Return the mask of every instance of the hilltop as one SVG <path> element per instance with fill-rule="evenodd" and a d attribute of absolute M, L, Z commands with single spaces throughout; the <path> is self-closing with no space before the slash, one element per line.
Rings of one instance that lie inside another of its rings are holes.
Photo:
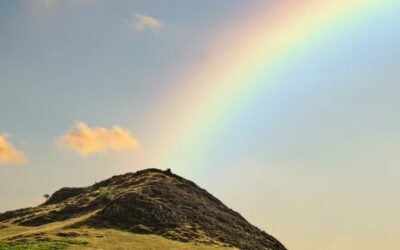
<path fill-rule="evenodd" d="M 247 222 L 240 214 L 227 207 L 219 200 L 192 182 L 172 173 L 168 170 L 147 169 L 138 172 L 115 176 L 88 187 L 80 188 L 63 188 L 56 192 L 43 204 L 37 207 L 17 210 L 0 214 L 0 249 L 16 249 L 21 245 L 26 244 L 31 249 L 98 249 L 151 249 L 257 249 L 282 250 L 286 249 L 280 242 L 270 235 Z"/>

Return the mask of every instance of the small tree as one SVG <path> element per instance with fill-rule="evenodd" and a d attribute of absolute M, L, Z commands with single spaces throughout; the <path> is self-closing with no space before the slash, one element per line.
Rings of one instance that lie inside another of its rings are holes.
<path fill-rule="evenodd" d="M 46 200 L 47 201 L 50 197 L 50 195 L 48 194 L 44 194 L 43 196 Z"/>

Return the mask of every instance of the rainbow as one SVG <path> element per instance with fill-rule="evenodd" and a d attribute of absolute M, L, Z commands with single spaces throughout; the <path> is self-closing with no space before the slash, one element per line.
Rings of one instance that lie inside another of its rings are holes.
<path fill-rule="evenodd" d="M 266 1 L 257 6 L 257 11 L 231 25 L 232 29 L 224 31 L 216 40 L 217 42 L 212 50 L 210 63 L 186 70 L 177 81 L 184 83 L 184 88 L 178 89 L 173 97 L 173 105 L 169 107 L 169 111 L 163 110 L 164 114 L 176 114 L 171 117 L 173 121 L 168 130 L 168 137 L 164 139 L 168 146 L 162 161 L 167 165 L 172 165 L 202 153 L 218 136 L 218 132 L 233 121 L 235 114 L 242 106 L 251 101 L 253 96 L 260 92 L 265 93 L 272 83 L 271 78 L 287 64 L 306 53 L 317 43 L 327 38 L 332 34 L 344 33 L 347 28 L 362 22 L 366 18 L 370 18 L 399 3 L 395 0 L 298 0 L 277 2 L 272 7 L 270 1 Z"/>

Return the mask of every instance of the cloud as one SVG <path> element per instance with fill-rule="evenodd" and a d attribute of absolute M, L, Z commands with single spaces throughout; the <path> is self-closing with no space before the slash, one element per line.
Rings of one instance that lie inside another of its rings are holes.
<path fill-rule="evenodd" d="M 158 29 L 163 27 L 163 22 L 153 17 L 137 13 L 130 19 L 124 19 L 124 22 L 132 29 L 136 31 L 141 31 L 147 28 L 154 29 Z"/>
<path fill-rule="evenodd" d="M 19 151 L 8 141 L 8 137 L 4 134 L 0 134 L 0 164 L 23 164 L 27 163 L 27 159 L 24 153 L 23 153 Z"/>
<path fill-rule="evenodd" d="M 85 123 L 79 122 L 64 135 L 60 138 L 59 142 L 61 146 L 66 147 L 77 152 L 79 155 L 85 156 L 90 154 L 104 152 L 112 150 L 113 151 L 119 151 L 127 149 L 139 149 L 139 143 L 137 139 L 132 136 L 129 130 L 122 128 L 118 126 L 114 126 L 110 131 L 105 128 L 98 127 L 92 128 L 88 127 Z"/>
<path fill-rule="evenodd" d="M 55 3 L 55 1 L 53 0 L 39 0 L 39 3 L 45 7 L 48 8 L 52 7 Z"/>
<path fill-rule="evenodd" d="M 28 6 L 37 10 L 41 9 L 50 10 L 54 9 L 56 7 L 68 5 L 79 5 L 86 4 L 91 2 L 93 1 L 87 0 L 27 0 L 23 2 L 29 5 Z"/>
<path fill-rule="evenodd" d="M 29 0 L 26 2 L 32 6 L 37 7 L 39 7 L 50 8 L 56 5 L 56 0 Z"/>

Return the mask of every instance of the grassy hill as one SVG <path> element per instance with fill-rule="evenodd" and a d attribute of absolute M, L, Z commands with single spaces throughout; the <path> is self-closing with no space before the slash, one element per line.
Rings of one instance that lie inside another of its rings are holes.
<path fill-rule="evenodd" d="M 281 250 L 286 249 L 282 244 L 270 235 L 247 222 L 241 215 L 227 207 L 220 201 L 203 189 L 189 181 L 168 171 L 163 171 L 156 169 L 149 169 L 113 177 L 85 188 L 63 188 L 53 194 L 47 202 L 37 207 L 17 210 L 0 214 L 0 250 L 7 249 L 158 249 L 254 249 Z"/>

